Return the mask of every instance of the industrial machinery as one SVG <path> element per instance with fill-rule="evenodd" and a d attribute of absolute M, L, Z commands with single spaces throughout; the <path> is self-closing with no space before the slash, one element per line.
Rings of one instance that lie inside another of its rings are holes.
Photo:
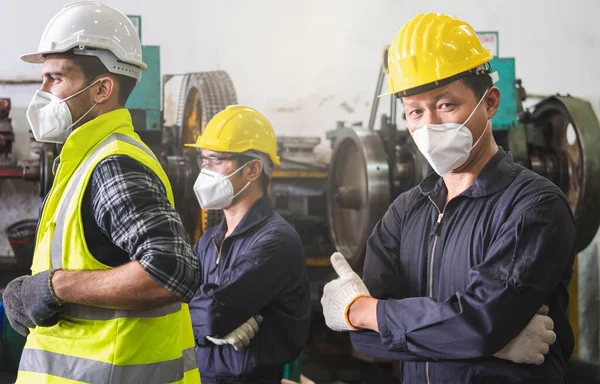
<path fill-rule="evenodd" d="M 27 180 L 39 180 L 40 175 L 38 168 L 32 169 L 27 161 L 18 161 L 13 152 L 13 146 L 15 141 L 15 137 L 12 124 L 12 119 L 10 118 L 11 102 L 11 98 L 0 98 L 0 179 L 5 178 L 23 178 Z"/>
<path fill-rule="evenodd" d="M 176 75 L 167 75 L 163 77 L 164 124 L 162 134 L 161 151 L 161 157 L 173 188 L 176 208 L 181 216 L 185 227 L 192 242 L 196 241 L 206 228 L 218 223 L 222 216 L 221 211 L 202 211 L 198 204 L 193 191 L 193 185 L 200 171 L 196 161 L 196 150 L 183 147 L 187 143 L 194 143 L 210 119 L 228 105 L 237 104 L 237 97 L 233 83 L 226 71 L 211 71 Z"/>
<path fill-rule="evenodd" d="M 11 105 L 10 99 L 6 98 L 0 98 L 0 167 L 8 167 L 12 166 L 13 160 L 11 155 L 12 147 L 14 140 L 14 135 L 10 117 L 9 116 Z"/>
<path fill-rule="evenodd" d="M 310 283 L 312 301 L 315 307 L 319 308 L 322 287 L 330 278 L 331 269 L 329 259 L 334 250 L 333 244 L 328 233 L 327 210 L 327 182 L 329 173 L 327 164 L 318 161 L 313 149 L 322 141 L 319 137 L 290 137 L 281 135 L 277 137 L 278 145 L 278 151 L 281 161 L 281 165 L 274 168 L 271 177 L 270 195 L 276 211 L 285 219 L 294 226 L 301 239 L 306 257 L 307 272 Z"/>
<path fill-rule="evenodd" d="M 577 250 L 582 250 L 590 243 L 600 226 L 599 184 L 592 181 L 600 174 L 600 124 L 589 102 L 569 95 L 563 96 L 536 97 L 540 100 L 528 109 L 523 107 L 524 102 L 529 100 L 520 80 L 515 79 L 514 58 L 494 58 L 491 63 L 493 70 L 499 73 L 500 81 L 496 85 L 501 91 L 500 109 L 492 120 L 493 134 L 499 145 L 512 152 L 515 161 L 549 179 L 562 189 L 568 199 L 576 221 L 578 233 Z M 362 270 L 366 241 L 377 221 L 382 217 L 393 200 L 400 194 L 417 185 L 431 170 L 427 162 L 417 149 L 408 131 L 397 126 L 397 99 L 391 96 L 389 115 L 382 114 L 379 131 L 374 129 L 378 110 L 379 98 L 387 71 L 387 47 L 379 74 L 368 127 L 340 127 L 327 133 L 334 146 L 330 164 L 330 176 L 328 186 L 328 213 L 329 229 L 337 250 L 344 254 L 355 270 Z"/>
<path fill-rule="evenodd" d="M 319 144 L 321 139 L 317 137 L 298 137 L 278 136 L 278 151 L 282 164 L 274 169 L 271 176 L 271 184 L 269 193 L 273 201 L 276 211 L 289 222 L 293 224 L 302 241 L 309 266 L 321 266 L 323 257 L 332 254 L 333 248 L 327 230 L 326 201 L 326 187 L 328 175 L 327 165 L 319 162 L 313 152 L 314 147 Z"/>

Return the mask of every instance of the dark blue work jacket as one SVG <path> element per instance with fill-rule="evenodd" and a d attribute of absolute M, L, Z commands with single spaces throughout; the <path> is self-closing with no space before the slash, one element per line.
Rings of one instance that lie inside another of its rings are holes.
<path fill-rule="evenodd" d="M 564 194 L 550 181 L 523 167 L 514 163 L 510 154 L 500 148 L 482 171 L 471 187 L 446 204 L 447 190 L 441 178 L 435 174 L 429 176 L 418 186 L 399 196 L 376 227 L 368 241 L 364 269 L 364 280 L 373 297 L 381 299 L 377 307 L 377 319 L 380 332 L 356 332 L 351 336 L 355 348 L 368 354 L 402 360 L 403 383 L 564 383 L 565 364 L 573 351 L 574 339 L 567 315 L 568 295 L 567 287 L 572 275 L 576 236 L 574 219 Z M 554 320 L 557 339 L 542 365 L 515 364 L 492 356 L 519 333 L 543 304 L 549 304 L 549 316 Z"/>
<path fill-rule="evenodd" d="M 274 211 L 270 198 L 266 195 L 255 202 L 231 234 L 225 238 L 227 227 L 224 219 L 221 225 L 207 230 L 193 249 L 201 264 L 202 284 L 189 306 L 197 345 L 197 361 L 203 384 L 216 383 L 280 383 L 284 364 L 295 359 L 301 351 L 308 337 L 311 305 L 309 286 L 305 268 L 305 256 L 299 236 L 293 227 Z M 259 331 L 248 347 L 235 351 L 231 345 L 217 346 L 206 340 L 206 336 L 221 338 L 255 315 L 261 315 L 264 319 Z"/>

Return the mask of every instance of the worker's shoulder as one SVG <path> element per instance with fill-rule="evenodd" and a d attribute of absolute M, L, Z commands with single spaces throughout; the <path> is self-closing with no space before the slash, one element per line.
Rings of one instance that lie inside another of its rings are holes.
<path fill-rule="evenodd" d="M 136 174 L 141 174 L 155 177 L 155 173 L 148 167 L 132 157 L 124 154 L 116 154 L 114 155 L 110 155 L 101 160 L 95 167 L 93 173 L 96 175 L 122 175 L 127 174 L 128 176 L 132 176 Z"/>
<path fill-rule="evenodd" d="M 289 246 L 300 245 L 301 241 L 299 235 L 294 227 L 277 212 L 273 211 L 272 214 L 268 215 L 260 225 L 257 230 L 257 234 L 263 241 L 271 239 L 270 240 L 279 242 L 283 245 Z"/>
<path fill-rule="evenodd" d="M 535 207 L 546 206 L 560 207 L 567 208 L 570 214 L 569 203 L 567 198 L 561 189 L 551 181 L 535 172 L 520 165 L 514 164 L 515 176 L 511 183 L 502 191 L 496 205 L 499 208 L 515 210 L 529 209 Z"/>
<path fill-rule="evenodd" d="M 395 199 L 390 207 L 394 209 L 398 215 L 402 215 L 413 207 L 421 200 L 427 199 L 427 196 L 423 194 L 421 190 L 419 185 L 418 185 L 402 193 Z"/>
<path fill-rule="evenodd" d="M 513 180 L 506 189 L 506 192 L 519 195 L 524 197 L 532 195 L 536 195 L 545 194 L 554 195 L 566 198 L 564 194 L 560 188 L 546 177 L 542 176 L 535 172 L 520 165 L 516 164 L 514 166 L 515 172 L 515 176 Z"/>

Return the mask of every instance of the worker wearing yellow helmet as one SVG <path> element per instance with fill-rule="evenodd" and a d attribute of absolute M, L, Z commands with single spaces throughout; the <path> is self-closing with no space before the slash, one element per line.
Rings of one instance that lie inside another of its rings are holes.
<path fill-rule="evenodd" d="M 274 130 L 270 122 L 257 110 L 244 106 L 229 106 L 212 118 L 195 144 L 187 145 L 197 148 L 200 173 L 194 185 L 194 190 L 201 207 L 206 210 L 223 210 L 224 218 L 220 224 L 205 231 L 193 249 L 202 267 L 200 288 L 190 304 L 190 309 L 196 342 L 197 359 L 203 384 L 217 383 L 281 383 L 284 365 L 294 360 L 301 351 L 308 336 L 311 303 L 303 248 L 296 230 L 275 212 L 267 191 L 273 167 L 280 164 Z"/>
<path fill-rule="evenodd" d="M 369 355 L 402 360 L 403 383 L 473 383 L 478 382 L 563 383 L 566 363 L 573 349 L 573 336 L 566 312 L 575 246 L 575 223 L 566 199 L 560 189 L 546 179 L 514 163 L 511 154 L 498 146 L 492 134 L 491 120 L 499 107 L 500 97 L 490 72 L 491 55 L 480 43 L 472 27 L 466 22 L 448 15 L 428 13 L 418 15 L 405 24 L 389 46 L 389 93 L 402 100 L 408 129 L 420 151 L 434 170 L 420 185 L 402 194 L 393 202 L 368 239 L 362 280 L 350 268 L 343 255 L 336 253 L 330 259 L 340 277 L 325 286 L 322 301 L 325 319 L 329 327 L 337 331 L 350 331 L 354 347 Z"/>

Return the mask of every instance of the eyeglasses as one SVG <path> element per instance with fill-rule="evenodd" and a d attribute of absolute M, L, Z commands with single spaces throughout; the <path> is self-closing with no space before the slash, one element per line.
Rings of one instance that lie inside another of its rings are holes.
<path fill-rule="evenodd" d="M 235 155 L 223 157 L 211 156 L 204 156 L 198 155 L 197 158 L 198 166 L 201 168 L 210 168 L 217 167 L 222 165 L 223 161 L 229 161 L 235 159 L 239 157 L 239 155 Z"/>

